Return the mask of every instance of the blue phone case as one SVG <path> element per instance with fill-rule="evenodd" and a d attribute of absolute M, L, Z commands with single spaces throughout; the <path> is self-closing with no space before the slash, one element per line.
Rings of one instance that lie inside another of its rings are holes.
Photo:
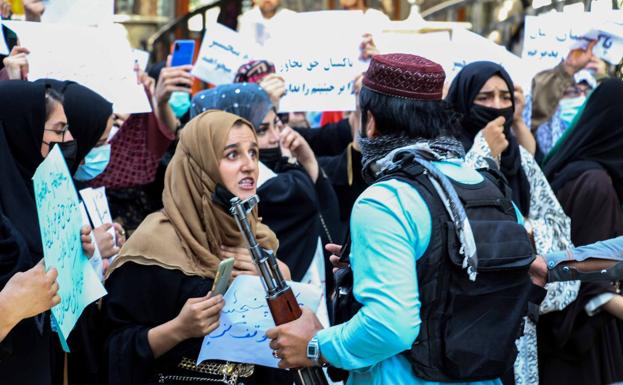
<path fill-rule="evenodd" d="M 173 67 L 192 64 L 194 54 L 195 42 L 194 40 L 177 40 L 174 44 L 171 62 L 171 67 Z"/>

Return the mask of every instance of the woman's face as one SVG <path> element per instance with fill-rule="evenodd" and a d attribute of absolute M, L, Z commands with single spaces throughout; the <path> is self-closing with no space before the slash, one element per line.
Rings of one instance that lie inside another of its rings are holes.
<path fill-rule="evenodd" d="M 483 86 L 474 99 L 474 104 L 490 108 L 501 109 L 512 107 L 512 100 L 513 96 L 510 92 L 507 84 L 502 78 L 496 75 L 490 78 Z"/>
<path fill-rule="evenodd" d="M 259 147 L 252 130 L 247 124 L 239 124 L 233 126 L 230 130 L 228 136 L 219 165 L 219 172 L 223 185 L 233 194 L 241 199 L 245 199 L 255 195 L 257 186 L 256 185 L 259 173 L 258 163 Z"/>
<path fill-rule="evenodd" d="M 263 121 L 256 130 L 258 139 L 259 149 L 268 149 L 275 148 L 279 146 L 280 137 L 280 133 L 283 128 L 283 125 L 279 119 L 276 113 L 271 109 L 265 117 Z"/>
<path fill-rule="evenodd" d="M 45 123 L 41 147 L 41 154 L 44 158 L 48 155 L 51 148 L 51 142 L 67 142 L 75 140 L 68 129 L 67 120 L 62 103 L 54 103 L 54 107 Z"/>
<path fill-rule="evenodd" d="M 115 115 L 113 113 L 109 118 L 105 129 L 103 133 L 98 140 L 95 145 L 94 148 L 99 147 L 104 145 L 108 142 L 108 138 L 109 136 L 115 121 L 114 119 Z M 83 158 L 80 163 L 82 165 L 86 162 Z"/>

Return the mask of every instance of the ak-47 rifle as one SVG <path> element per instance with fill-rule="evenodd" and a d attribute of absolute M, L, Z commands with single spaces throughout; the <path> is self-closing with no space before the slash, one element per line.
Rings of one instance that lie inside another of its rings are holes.
<path fill-rule="evenodd" d="M 257 267 L 260 277 L 266 292 L 266 299 L 274 321 L 277 326 L 297 319 L 303 314 L 292 290 L 287 284 L 278 267 L 277 260 L 273 253 L 260 247 L 252 231 L 248 218 L 248 214 L 259 201 L 259 197 L 255 195 L 245 200 L 235 197 L 230 200 L 230 211 L 247 243 L 254 262 Z M 295 384 L 300 385 L 327 385 L 327 381 L 323 371 L 319 366 L 309 368 L 301 368 L 296 370 Z"/>

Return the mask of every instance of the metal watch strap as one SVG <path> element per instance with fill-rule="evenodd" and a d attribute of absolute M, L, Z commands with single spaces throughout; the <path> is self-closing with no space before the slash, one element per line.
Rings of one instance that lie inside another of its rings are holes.
<path fill-rule="evenodd" d="M 314 364 L 316 366 L 323 366 L 320 360 L 320 351 L 319 342 L 317 336 L 315 336 L 308 342 L 306 354 L 307 352 L 307 358 L 311 360 Z"/>

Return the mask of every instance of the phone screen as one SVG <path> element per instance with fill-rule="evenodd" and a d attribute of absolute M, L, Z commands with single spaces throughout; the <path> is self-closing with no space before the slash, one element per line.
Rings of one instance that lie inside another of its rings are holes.
<path fill-rule="evenodd" d="M 194 53 L 195 47 L 195 40 L 176 40 L 172 48 L 172 52 L 171 67 L 175 67 L 179 66 L 192 64 L 193 60 Z"/>

